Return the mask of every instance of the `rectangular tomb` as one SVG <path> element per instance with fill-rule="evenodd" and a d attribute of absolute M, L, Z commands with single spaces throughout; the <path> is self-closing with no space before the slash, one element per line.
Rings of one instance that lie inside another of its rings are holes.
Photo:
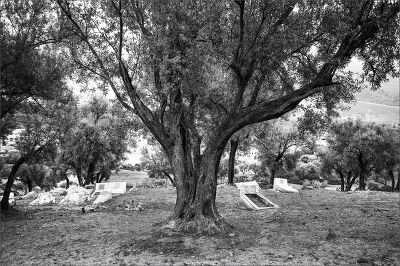
<path fill-rule="evenodd" d="M 114 194 L 122 194 L 126 193 L 126 182 L 110 182 L 106 183 L 96 183 L 95 191 L 94 194 L 98 192 L 110 192 Z"/>
<path fill-rule="evenodd" d="M 287 184 L 287 179 L 278 178 L 274 178 L 274 180 L 273 189 L 281 192 L 296 193 L 300 192 Z"/>
<path fill-rule="evenodd" d="M 261 210 L 265 209 L 278 208 L 279 206 L 273 203 L 260 193 L 260 188 L 256 181 L 252 181 L 250 182 L 246 182 L 236 183 L 236 186 L 239 188 L 240 192 L 240 197 L 242 201 L 246 206 L 247 208 L 255 210 Z"/>

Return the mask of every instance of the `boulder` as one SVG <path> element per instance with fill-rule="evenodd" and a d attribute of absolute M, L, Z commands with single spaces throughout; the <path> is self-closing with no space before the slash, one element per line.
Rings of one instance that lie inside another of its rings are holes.
<path fill-rule="evenodd" d="M 32 191 L 36 191 L 34 192 L 39 193 L 43 190 L 38 186 L 36 186 L 32 188 Z"/>
<path fill-rule="evenodd" d="M 105 192 L 101 192 L 100 194 L 93 203 L 94 204 L 101 204 L 110 200 L 111 198 L 112 200 L 112 194 L 111 192 L 103 191 Z"/>
<path fill-rule="evenodd" d="M 63 196 L 67 195 L 67 190 L 64 188 L 58 187 L 53 189 L 49 192 L 54 196 Z"/>
<path fill-rule="evenodd" d="M 27 199 L 32 198 L 36 199 L 38 195 L 39 194 L 35 191 L 30 191 L 32 192 L 29 192 L 25 195 L 20 198 L 23 199 Z"/>
<path fill-rule="evenodd" d="M 35 200 L 28 204 L 31 205 L 42 205 L 53 204 L 55 203 L 55 199 L 53 195 L 49 192 L 43 192 L 45 193 L 40 193 Z"/>
<path fill-rule="evenodd" d="M 67 191 L 67 195 L 59 202 L 59 205 L 83 205 L 88 198 L 90 193 L 89 191 L 82 187 L 72 186 L 74 187 L 70 187 Z"/>

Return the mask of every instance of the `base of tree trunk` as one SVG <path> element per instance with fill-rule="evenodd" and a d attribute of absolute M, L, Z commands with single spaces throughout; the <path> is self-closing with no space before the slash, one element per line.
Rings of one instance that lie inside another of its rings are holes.
<path fill-rule="evenodd" d="M 20 212 L 18 210 L 18 209 L 15 208 L 9 204 L 8 205 L 4 210 L 2 206 L 2 208 L 0 208 L 0 214 L 6 214 L 4 213 L 11 214 Z"/>
<path fill-rule="evenodd" d="M 212 219 L 210 218 L 202 217 L 200 218 L 194 218 L 189 221 L 182 219 L 172 219 L 165 227 L 171 228 L 184 233 L 195 234 L 213 235 L 220 234 L 228 234 L 234 231 L 234 228 L 221 217 Z"/>

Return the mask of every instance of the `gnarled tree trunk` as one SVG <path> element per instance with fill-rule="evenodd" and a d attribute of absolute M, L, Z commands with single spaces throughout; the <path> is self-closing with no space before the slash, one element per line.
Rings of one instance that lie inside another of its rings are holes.
<path fill-rule="evenodd" d="M 350 191 L 357 177 L 357 175 L 354 175 L 353 179 L 352 176 L 352 171 L 348 171 L 347 175 L 346 186 L 346 191 Z"/>
<path fill-rule="evenodd" d="M 234 181 L 235 169 L 234 170 L 235 164 L 235 159 L 238 146 L 239 142 L 239 138 L 231 138 L 230 143 L 230 149 L 228 165 L 228 185 L 234 185 Z"/>
<path fill-rule="evenodd" d="M 226 232 L 232 227 L 223 219 L 217 210 L 215 203 L 217 184 L 217 174 L 220 161 L 222 155 L 226 144 L 229 138 L 217 141 L 209 141 L 214 144 L 208 146 L 201 157 L 192 155 L 197 154 L 196 148 L 193 141 L 187 128 L 181 123 L 174 132 L 174 144 L 172 149 L 167 152 L 173 172 L 177 193 L 176 202 L 174 210 L 174 218 L 176 221 L 176 227 L 184 231 L 210 233 Z"/>
<path fill-rule="evenodd" d="M 362 153 L 358 155 L 358 161 L 360 170 L 359 181 L 359 190 L 365 190 L 366 185 L 365 183 L 367 168 L 367 163 L 365 162 L 363 157 L 364 157 Z"/>
<path fill-rule="evenodd" d="M 393 192 L 395 189 L 395 180 L 394 173 L 393 169 L 389 169 L 388 174 L 391 180 L 391 191 Z"/>
<path fill-rule="evenodd" d="M 82 167 L 78 166 L 76 168 L 75 166 L 75 171 L 77 175 L 78 183 L 79 181 L 79 186 L 83 186 L 84 184 L 83 185 L 82 174 Z"/>
<path fill-rule="evenodd" d="M 22 164 L 26 162 L 27 158 L 28 157 L 22 156 L 24 157 L 19 158 L 15 164 L 14 164 L 8 177 L 8 179 L 4 190 L 3 197 L 0 203 L 0 208 L 2 212 L 10 209 L 9 201 L 9 197 L 11 192 L 11 189 L 15 179 L 15 176 L 18 170 Z"/>
<path fill-rule="evenodd" d="M 336 169 L 336 171 L 339 175 L 341 182 L 341 191 L 344 192 L 345 190 L 345 180 L 343 171 L 342 171 L 338 169 Z"/>
<path fill-rule="evenodd" d="M 87 174 L 85 180 L 84 185 L 89 185 L 89 184 L 94 182 L 95 181 L 95 177 L 94 172 L 99 158 L 100 157 L 96 156 L 95 157 L 89 164 Z"/>

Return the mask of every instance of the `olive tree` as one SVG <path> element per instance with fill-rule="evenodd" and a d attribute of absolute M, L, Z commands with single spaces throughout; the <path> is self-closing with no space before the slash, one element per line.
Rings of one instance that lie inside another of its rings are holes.
<path fill-rule="evenodd" d="M 123 106 L 139 117 L 160 144 L 169 160 L 175 179 L 177 194 L 173 217 L 178 228 L 191 231 L 222 232 L 231 228 L 218 211 L 215 203 L 218 167 L 226 145 L 233 134 L 248 125 L 277 118 L 292 110 L 304 99 L 311 97 L 322 97 L 326 103 L 358 90 L 353 74 L 344 71 L 350 60 L 356 57 L 364 63 L 364 78 L 377 88 L 388 75 L 398 75 L 394 62 L 399 59 L 398 16 L 400 2 L 378 1 L 263 1 L 251 0 L 221 1 L 133 0 L 87 1 L 83 2 L 56 0 L 62 13 L 62 29 L 72 35 L 66 42 L 76 63 L 89 74 L 107 83 Z M 213 124 L 204 130 L 204 118 Z"/>

